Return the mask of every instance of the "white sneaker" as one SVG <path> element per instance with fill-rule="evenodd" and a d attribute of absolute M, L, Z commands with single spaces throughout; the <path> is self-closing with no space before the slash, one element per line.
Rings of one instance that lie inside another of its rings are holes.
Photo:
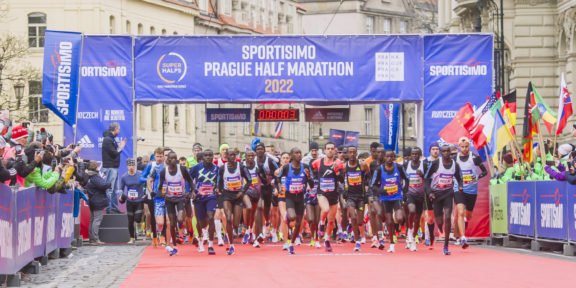
<path fill-rule="evenodd" d="M 204 246 L 202 242 L 200 242 L 198 247 L 198 251 L 199 253 L 203 253 L 205 251 Z"/>
<path fill-rule="evenodd" d="M 455 246 L 456 245 L 460 246 L 461 244 L 461 239 L 459 238 L 457 238 L 455 242 Z"/>
<path fill-rule="evenodd" d="M 322 248 L 321 244 L 319 242 L 321 241 L 316 241 L 315 246 L 315 248 Z"/>
<path fill-rule="evenodd" d="M 203 230 L 203 232 L 202 241 L 205 242 L 209 241 L 209 238 L 207 230 Z"/>
<path fill-rule="evenodd" d="M 272 241 L 270 242 L 274 243 L 277 243 L 278 241 L 277 233 L 272 233 Z"/>
<path fill-rule="evenodd" d="M 417 246 L 415 241 L 413 242 L 411 242 L 410 251 L 415 252 L 413 251 L 417 251 Z"/>
<path fill-rule="evenodd" d="M 361 244 L 366 244 L 366 237 L 362 237 L 360 241 Z"/>
<path fill-rule="evenodd" d="M 224 246 L 224 242 L 222 238 L 220 236 L 218 239 L 218 246 Z"/>
<path fill-rule="evenodd" d="M 394 253 L 395 251 L 395 244 L 390 244 L 389 247 L 390 248 L 386 251 L 389 253 Z"/>
<path fill-rule="evenodd" d="M 300 237 L 297 237 L 295 241 L 295 245 L 301 245 L 302 243 L 300 239 Z"/>
<path fill-rule="evenodd" d="M 258 248 L 260 248 L 260 242 L 259 244 L 258 240 L 255 240 L 253 244 L 253 247 Z"/>
<path fill-rule="evenodd" d="M 264 229 L 263 234 L 266 237 L 270 236 L 270 227 L 269 225 L 265 225 L 263 231 Z"/>

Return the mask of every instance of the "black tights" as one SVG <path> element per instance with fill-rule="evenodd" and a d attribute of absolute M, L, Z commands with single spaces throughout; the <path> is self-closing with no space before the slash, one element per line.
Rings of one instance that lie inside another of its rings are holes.
<path fill-rule="evenodd" d="M 155 204 L 153 199 L 146 199 L 145 202 L 148 207 L 148 209 L 150 212 L 150 226 L 152 231 L 153 237 L 153 238 L 157 238 L 156 222 L 155 217 Z"/>
<path fill-rule="evenodd" d="M 128 221 L 128 229 L 130 234 L 130 238 L 135 238 L 135 232 L 134 223 L 140 223 L 142 218 L 143 208 L 143 203 L 141 202 L 130 202 L 129 200 L 126 204 L 127 213 Z"/>

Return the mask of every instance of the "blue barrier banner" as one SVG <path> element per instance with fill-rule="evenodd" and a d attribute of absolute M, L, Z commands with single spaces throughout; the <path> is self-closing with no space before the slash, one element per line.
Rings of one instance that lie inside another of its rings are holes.
<path fill-rule="evenodd" d="M 15 235 L 17 239 L 16 245 L 15 262 L 16 268 L 20 269 L 30 262 L 33 258 L 34 253 L 33 244 L 33 228 L 34 216 L 35 196 L 36 188 L 27 188 L 27 189 L 16 191 L 16 209 L 17 235 Z"/>
<path fill-rule="evenodd" d="M 508 211 L 508 233 L 513 234 L 533 237 L 535 230 L 535 215 L 534 215 L 536 203 L 535 182 L 521 181 L 513 181 L 507 183 L 508 187 L 507 191 L 508 195 L 507 203 Z"/>
<path fill-rule="evenodd" d="M 78 94 L 78 87 L 80 79 L 80 57 L 82 49 L 82 34 L 74 32 L 50 31 L 46 31 L 45 34 L 43 81 L 43 92 L 42 103 L 49 109 L 68 124 L 72 125 L 76 123 L 77 102 Z"/>
<path fill-rule="evenodd" d="M 335 129 L 330 129 L 329 134 L 329 141 L 334 143 L 336 147 L 336 148 L 342 145 L 344 145 L 344 140 L 346 132 L 347 131 Z"/>
<path fill-rule="evenodd" d="M 18 270 L 14 267 L 15 251 L 15 230 L 16 226 L 13 220 L 15 208 L 14 207 L 14 194 L 8 186 L 0 184 L 0 274 L 13 274 Z"/>
<path fill-rule="evenodd" d="M 566 182 L 552 181 L 536 181 L 536 236 L 539 238 L 547 238 L 563 240 L 567 240 L 568 230 L 567 204 L 566 191 Z"/>
<path fill-rule="evenodd" d="M 54 194 L 46 194 L 46 207 L 45 211 L 46 231 L 46 252 L 47 254 L 57 249 L 56 234 L 57 203 L 57 199 L 58 195 Z"/>
<path fill-rule="evenodd" d="M 209 122 L 250 122 L 251 118 L 251 108 L 206 108 L 206 121 Z"/>
<path fill-rule="evenodd" d="M 568 216 L 568 220 L 569 240 L 576 243 L 576 185 L 566 184 L 566 192 Z"/>
<path fill-rule="evenodd" d="M 74 130 L 72 126 L 64 125 L 65 144 L 77 144 L 83 147 L 79 157 L 90 160 L 101 161 L 103 133 L 111 123 L 116 122 L 120 123 L 120 134 L 115 138 L 118 143 L 126 137 L 127 141 L 121 155 L 121 164 L 128 158 L 133 157 L 133 144 L 134 140 L 132 92 L 132 39 L 128 36 L 91 36 L 85 38 L 82 62 L 82 82 L 79 101 L 76 142 L 74 138 Z M 120 165 L 119 177 L 127 171 L 124 165 Z"/>
<path fill-rule="evenodd" d="M 470 102 L 472 106 L 479 107 L 493 91 L 493 35 L 428 35 L 424 37 L 424 109 L 423 113 L 424 131 L 424 147 L 429 147 L 430 143 L 441 140 L 438 134 L 455 116 L 457 112 L 465 103 Z M 426 148 L 426 154 L 430 154 Z"/>
<path fill-rule="evenodd" d="M 40 257 L 45 255 L 46 249 L 46 208 L 47 210 L 46 196 L 48 193 L 44 189 L 37 188 L 35 192 L 34 220 L 34 233 L 33 237 L 34 241 L 34 257 Z"/>
<path fill-rule="evenodd" d="M 135 101 L 142 103 L 213 102 L 261 102 L 296 101 L 345 103 L 371 101 L 422 101 L 422 37 L 414 35 L 390 36 L 242 36 L 209 37 L 197 36 L 173 37 L 135 37 Z"/>
<path fill-rule="evenodd" d="M 400 104 L 381 104 L 380 107 L 380 142 L 384 145 L 384 149 L 388 149 L 390 150 L 397 151 L 398 145 L 398 140 L 399 114 Z"/>
<path fill-rule="evenodd" d="M 344 146 L 353 146 L 358 147 L 359 137 L 360 137 L 360 133 L 355 131 L 346 131 L 344 143 Z"/>
<path fill-rule="evenodd" d="M 58 221 L 57 225 L 59 229 L 56 230 L 56 234 L 57 244 L 58 248 L 70 248 L 74 232 L 73 204 L 74 198 L 74 192 L 67 189 L 66 194 L 59 194 L 59 202 L 57 216 Z"/>

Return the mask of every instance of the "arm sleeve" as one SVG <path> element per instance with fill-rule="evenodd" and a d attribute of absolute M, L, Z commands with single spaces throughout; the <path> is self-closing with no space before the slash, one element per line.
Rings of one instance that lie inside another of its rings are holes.
<path fill-rule="evenodd" d="M 252 180 L 251 175 L 247 169 L 244 165 L 240 164 L 241 174 L 241 178 L 242 176 L 245 180 L 246 181 L 244 186 L 242 190 L 242 193 L 246 193 L 247 189 L 248 190 L 252 183 Z"/>
<path fill-rule="evenodd" d="M 485 177 L 488 173 L 487 169 L 486 168 L 482 162 L 481 158 L 479 156 L 475 155 L 473 155 L 473 161 L 476 166 L 480 168 L 481 172 L 478 176 L 479 179 Z"/>
<path fill-rule="evenodd" d="M 557 168 L 559 172 L 563 172 L 566 171 L 566 167 L 561 163 L 559 163 L 557 167 Z"/>
<path fill-rule="evenodd" d="M 544 170 L 554 179 L 558 181 L 566 181 L 565 173 L 563 172 L 559 172 L 555 171 L 548 165 L 544 167 Z"/>
<path fill-rule="evenodd" d="M 459 187 L 463 187 L 463 183 L 462 179 L 460 166 L 454 160 L 455 168 L 455 172 L 454 176 L 457 182 Z"/>
<path fill-rule="evenodd" d="M 224 170 L 227 169 L 226 165 L 219 167 L 218 179 L 218 183 L 217 188 L 221 191 L 223 191 L 223 187 L 224 183 L 223 178 Z"/>
<path fill-rule="evenodd" d="M 125 190 L 126 184 L 124 174 L 120 179 L 120 190 L 122 191 L 122 195 L 126 195 L 127 194 Z"/>
<path fill-rule="evenodd" d="M 159 177 L 159 183 L 157 187 L 157 194 L 160 195 L 164 192 L 162 188 L 165 181 L 165 173 L 166 169 L 165 168 L 158 172 L 159 174 L 160 172 Z"/>
<path fill-rule="evenodd" d="M 145 168 L 142 173 L 140 178 L 139 179 L 140 182 L 142 183 L 146 183 L 147 181 L 148 176 L 150 173 L 151 168 L 152 164 L 150 162 Z"/>
<path fill-rule="evenodd" d="M 287 167 L 289 166 L 283 166 L 280 172 L 276 178 L 275 185 L 277 190 L 280 191 L 281 189 L 281 178 L 287 176 L 288 172 Z M 292 164 L 287 164 L 290 165 Z"/>
<path fill-rule="evenodd" d="M 109 189 L 112 185 L 111 183 L 105 182 L 107 181 L 103 178 L 97 175 L 96 177 L 92 177 L 91 179 L 92 184 L 98 189 L 100 190 L 104 190 Z"/>

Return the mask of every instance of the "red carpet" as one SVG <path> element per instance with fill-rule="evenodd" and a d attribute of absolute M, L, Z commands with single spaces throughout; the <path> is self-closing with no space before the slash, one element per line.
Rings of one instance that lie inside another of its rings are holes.
<path fill-rule="evenodd" d="M 383 286 L 412 287 L 419 285 L 426 287 L 571 287 L 575 282 L 576 263 L 533 256 L 522 255 L 506 252 L 499 252 L 473 247 L 463 251 L 460 247 L 451 246 L 452 256 L 443 256 L 441 250 L 442 246 L 438 245 L 431 251 L 422 245 L 417 252 L 409 252 L 402 243 L 397 245 L 395 254 L 389 254 L 379 250 L 369 248 L 369 244 L 363 245 L 363 251 L 354 253 L 352 244 L 332 245 L 335 252 L 325 253 L 323 249 L 317 249 L 306 246 L 296 246 L 296 255 L 290 255 L 278 245 L 266 245 L 259 249 L 246 245 L 236 244 L 236 254 L 232 256 L 225 255 L 224 247 L 216 247 L 216 256 L 198 253 L 193 245 L 179 245 L 179 255 L 170 257 L 163 248 L 147 247 L 138 265 L 121 287 L 173 287 L 177 286 L 210 287 L 367 287 Z"/>

